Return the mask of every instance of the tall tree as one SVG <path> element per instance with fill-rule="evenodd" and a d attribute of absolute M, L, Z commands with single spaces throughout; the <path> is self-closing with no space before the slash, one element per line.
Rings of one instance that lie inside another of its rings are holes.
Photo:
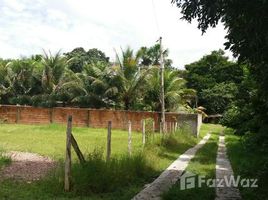
<path fill-rule="evenodd" d="M 70 69 L 76 73 L 79 72 L 79 73 L 83 71 L 83 67 L 87 64 L 100 62 L 109 63 L 109 57 L 106 57 L 105 53 L 95 48 L 85 51 L 84 48 L 81 47 L 73 49 L 71 52 L 64 53 L 64 54 L 70 62 L 68 64 Z"/>
<path fill-rule="evenodd" d="M 155 44 L 154 46 L 147 48 L 149 47 L 141 47 L 137 53 L 139 55 L 140 59 L 140 64 L 143 66 L 151 66 L 149 65 L 158 66 L 160 65 L 160 44 Z M 165 67 L 171 67 L 172 63 L 172 60 L 168 58 L 169 50 L 167 49 L 166 48 L 163 52 L 164 61 Z"/>
<path fill-rule="evenodd" d="M 187 1 L 181 0 L 172 0 L 181 10 L 183 17 L 181 17 L 189 22 L 195 19 L 197 19 L 199 29 L 201 29 L 203 33 L 210 27 L 215 27 L 220 22 L 222 22 L 227 30 L 226 37 L 227 41 L 225 44 L 226 48 L 231 50 L 235 56 L 237 56 L 240 62 L 249 63 L 252 76 L 256 81 L 257 85 L 257 98 L 251 99 L 253 106 L 253 110 L 256 112 L 251 112 L 251 116 L 249 120 L 253 120 L 257 123 L 253 132 L 264 132 L 267 130 L 268 118 L 268 69 L 268 41 L 267 37 L 268 33 L 268 20 L 267 16 L 268 10 L 268 2 L 264 0 L 247 1 L 241 0 L 226 1 L 218 0 L 210 1 L 212 0 L 191 0 Z"/>
<path fill-rule="evenodd" d="M 167 111 L 178 111 L 180 107 L 183 107 L 186 103 L 187 105 L 187 101 L 191 100 L 196 94 L 195 90 L 191 89 L 187 89 L 185 84 L 186 82 L 185 80 L 179 77 L 179 72 L 175 70 L 165 70 L 164 76 L 165 106 Z M 146 92 L 144 99 L 145 103 L 149 108 L 151 110 L 157 111 L 161 111 L 160 94 L 160 72 L 158 67 L 154 67 L 151 71 L 151 75 L 148 81 L 148 84 Z"/>
<path fill-rule="evenodd" d="M 139 53 L 135 54 L 133 50 L 128 47 L 124 50 L 122 50 L 122 54 L 121 58 L 117 53 L 117 61 L 119 65 L 113 67 L 114 73 L 114 79 L 116 86 L 118 89 L 119 99 L 123 102 L 124 108 L 125 110 L 129 110 L 134 104 L 137 99 L 142 96 L 142 94 L 145 90 L 145 85 L 149 76 L 150 68 L 142 69 L 139 68 Z"/>
<path fill-rule="evenodd" d="M 228 61 L 228 57 L 224 56 L 224 51 L 220 50 L 216 51 L 212 51 L 211 54 L 204 56 L 199 60 L 193 63 L 186 65 L 186 73 L 185 77 L 187 81 L 187 86 L 196 90 L 198 95 L 199 105 L 204 106 L 209 114 L 213 114 L 218 113 L 222 114 L 234 98 L 237 89 L 236 85 L 242 81 L 243 77 L 243 67 L 233 62 Z M 224 98 L 220 98 L 220 96 L 224 96 Z"/>

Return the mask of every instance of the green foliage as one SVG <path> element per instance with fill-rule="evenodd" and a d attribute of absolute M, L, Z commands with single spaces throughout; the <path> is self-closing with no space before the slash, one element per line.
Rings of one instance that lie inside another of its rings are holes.
<path fill-rule="evenodd" d="M 185 80 L 179 77 L 179 72 L 175 70 L 166 69 L 164 75 L 164 80 L 165 102 L 165 106 L 167 111 L 177 111 L 179 110 L 179 106 L 184 106 L 188 102 L 195 97 L 196 93 L 195 90 L 190 89 L 186 89 L 185 84 Z M 151 75 L 148 82 L 148 87 L 147 91 L 145 95 L 145 102 L 149 107 L 150 105 L 151 110 L 161 111 L 161 107 L 160 98 L 161 100 L 160 91 L 160 73 L 159 68 L 156 67 L 151 69 Z"/>
<path fill-rule="evenodd" d="M 137 54 L 140 58 L 140 62 L 142 66 L 148 66 L 152 65 L 155 66 L 159 66 L 160 64 L 160 44 L 157 44 L 153 46 L 148 48 L 146 47 L 141 47 Z M 167 49 L 163 50 L 163 56 L 165 67 L 170 68 L 172 64 L 172 60 L 168 58 L 169 51 L 170 50 Z"/>
<path fill-rule="evenodd" d="M 232 1 L 225 1 L 217 0 L 213 1 L 205 0 L 192 0 L 188 1 L 178 0 L 173 0 L 172 2 L 177 4 L 178 7 L 181 8 L 182 18 L 190 22 L 196 18 L 198 22 L 198 28 L 202 30 L 203 34 L 209 27 L 214 27 L 221 21 L 227 30 L 225 47 L 233 52 L 234 56 L 238 57 L 239 62 L 248 64 L 250 76 L 254 81 L 255 83 L 248 81 L 242 84 L 245 97 L 241 91 L 238 101 L 234 104 L 239 107 L 240 111 L 237 117 L 241 123 L 234 128 L 238 129 L 238 132 L 244 132 L 248 131 L 255 132 L 260 132 L 265 128 L 268 123 L 268 95 L 267 91 L 268 87 L 268 58 L 267 54 L 268 50 L 268 42 L 267 38 L 268 32 L 268 21 L 266 17 L 268 10 L 268 2 L 263 0 L 249 1 L 238 0 Z M 242 106 L 245 101 L 245 110 Z M 251 92 L 246 92 L 251 90 Z"/>
<path fill-rule="evenodd" d="M 77 48 L 63 55 L 59 52 L 53 54 L 50 52 L 44 52 L 44 54 L 16 60 L 1 60 L 0 65 L 0 103 L 5 104 L 14 104 L 29 105 L 45 107 L 53 107 L 57 105 L 98 108 L 107 108 L 131 110 L 151 110 L 156 111 L 160 110 L 159 87 L 160 83 L 159 68 L 153 65 L 159 65 L 160 46 L 156 45 L 149 48 L 144 47 L 136 52 L 129 47 L 121 51 L 116 57 L 116 61 L 113 65 L 109 63 L 109 58 L 102 52 L 97 49 L 91 49 L 86 52 L 83 48 Z M 194 90 L 186 89 L 185 83 L 183 79 L 179 77 L 180 72 L 170 67 L 166 70 L 165 77 L 165 83 L 167 111 L 176 111 L 180 107 L 185 106 L 187 101 L 195 96 Z M 167 67 L 171 65 L 171 60 L 168 59 L 168 50 L 164 50 L 164 56 Z M 146 56 L 151 61 L 145 66 L 144 61 Z"/>
<path fill-rule="evenodd" d="M 103 161 L 103 153 L 97 150 L 92 153 L 88 155 L 86 163 L 84 165 L 76 164 L 73 168 L 73 173 L 74 189 L 75 193 L 87 195 L 93 193 L 102 193 L 115 192 L 118 188 L 127 187 L 144 182 L 144 180 L 150 180 L 155 174 L 152 164 L 148 162 L 142 154 L 134 155 L 130 157 L 125 155 L 120 157 L 114 158 L 110 158 L 112 159 L 108 162 Z"/>
<path fill-rule="evenodd" d="M 11 160 L 8 156 L 4 155 L 4 152 L 2 148 L 0 148 L 0 171 L 1 169 L 1 168 L 5 166 L 10 164 L 11 162 Z"/>
<path fill-rule="evenodd" d="M 242 180 L 244 178 L 258 179 L 257 183 L 258 187 L 257 188 L 243 187 L 239 188 L 241 194 L 243 199 L 263 199 L 267 198 L 268 194 L 267 188 L 268 186 L 267 175 L 268 177 L 268 163 L 267 152 L 268 154 L 267 147 L 268 143 L 267 134 L 267 126 L 262 133 L 256 135 L 256 134 L 249 133 L 244 136 L 234 136 L 234 130 L 228 128 L 225 132 L 226 136 L 226 140 L 227 152 L 233 168 L 235 175 L 240 175 Z"/>
<path fill-rule="evenodd" d="M 201 98 L 206 100 L 206 104 L 208 109 L 213 113 L 223 113 L 226 109 L 229 104 L 233 101 L 236 95 L 237 91 L 237 86 L 234 84 L 236 83 L 220 83 L 215 85 L 211 88 L 207 89 L 203 89 L 200 94 L 200 96 Z"/>
<path fill-rule="evenodd" d="M 199 104 L 206 108 L 206 112 L 214 114 L 216 113 L 220 114 L 224 112 L 228 106 L 234 99 L 237 92 L 237 85 L 240 84 L 243 79 L 243 66 L 232 62 L 228 61 L 228 57 L 224 57 L 224 53 L 221 49 L 217 51 L 214 51 L 210 54 L 203 57 L 198 61 L 190 64 L 186 65 L 186 73 L 185 78 L 187 82 L 187 86 L 196 90 L 197 91 Z"/>
<path fill-rule="evenodd" d="M 86 162 L 83 166 L 78 161 L 75 155 L 73 156 L 72 169 L 72 191 L 68 193 L 63 191 L 64 185 L 64 165 L 62 161 L 65 155 L 65 136 L 66 127 L 54 124 L 50 125 L 42 125 L 38 126 L 2 124 L 0 127 L 0 145 L 4 146 L 6 150 L 28 151 L 51 157 L 58 161 L 58 169 L 52 172 L 47 178 L 29 183 L 19 182 L 15 182 L 11 180 L 2 180 L 0 190 L 0 199 L 19 199 L 108 199 L 130 199 L 143 188 L 145 184 L 152 181 L 173 161 L 181 154 L 198 142 L 198 139 L 190 135 L 189 132 L 179 132 L 163 139 L 161 135 L 156 133 L 153 141 L 144 147 L 141 143 L 141 134 L 133 132 L 132 138 L 133 156 L 127 156 L 127 131 L 114 130 L 112 136 L 112 156 L 110 161 L 106 162 L 103 157 L 103 150 L 106 145 L 107 130 L 103 129 L 99 129 L 76 127 L 73 128 L 73 133 L 78 143 L 81 150 L 86 157 Z M 208 132 L 211 128 L 215 129 L 217 126 L 205 125 L 201 127 L 202 135 Z"/>
<path fill-rule="evenodd" d="M 64 53 L 64 54 L 70 61 L 68 64 L 69 67 L 73 72 L 78 73 L 82 72 L 86 64 L 96 63 L 98 62 L 109 63 L 109 57 L 106 57 L 105 53 L 95 48 L 91 49 L 90 48 L 87 52 L 81 47 L 79 47 L 74 49 L 70 52 Z"/>

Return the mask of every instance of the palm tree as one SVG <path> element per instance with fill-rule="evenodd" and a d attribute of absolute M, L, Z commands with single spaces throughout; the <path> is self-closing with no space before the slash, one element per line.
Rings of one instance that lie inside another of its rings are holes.
<path fill-rule="evenodd" d="M 42 67 L 42 84 L 43 90 L 46 95 L 54 96 L 57 99 L 69 104 L 73 102 L 76 97 L 80 95 L 86 95 L 87 91 L 84 88 L 84 84 L 79 73 L 75 73 L 67 67 L 70 60 L 68 60 L 64 57 L 58 52 L 54 55 L 51 54 L 51 52 L 47 53 L 44 50 L 44 55 L 42 55 L 41 65 Z"/>
<path fill-rule="evenodd" d="M 185 86 L 186 81 L 178 76 L 178 72 L 174 70 L 167 70 L 169 69 L 165 70 L 164 78 L 165 102 L 166 110 L 169 111 L 178 111 L 179 107 L 184 105 L 186 104 L 188 99 L 195 95 L 195 91 L 190 89 L 187 89 Z M 156 111 L 160 111 L 161 109 L 160 96 L 160 75 L 159 68 L 155 66 L 152 70 L 148 86 L 149 86 L 147 92 L 145 96 L 145 103 L 149 105 L 150 105 L 151 109 Z"/>
<path fill-rule="evenodd" d="M 106 107 L 110 107 L 115 105 L 115 101 L 118 91 L 117 87 L 114 86 L 112 82 L 112 76 L 113 78 L 112 69 L 107 62 L 93 62 L 88 64 L 83 67 L 83 71 L 79 75 L 83 83 L 86 94 L 83 96 L 79 96 L 74 100 L 78 103 L 85 100 L 86 97 L 86 102 L 88 102 L 88 106 L 95 107 L 95 108 Z"/>
<path fill-rule="evenodd" d="M 138 52 L 138 54 L 140 58 L 140 64 L 144 66 L 148 66 L 152 65 L 155 66 L 159 66 L 160 64 L 160 44 L 155 44 L 155 45 L 149 48 L 145 47 L 141 47 Z M 171 59 L 168 59 L 169 50 L 167 49 L 166 49 L 163 51 L 164 63 L 166 67 L 171 67 L 172 61 Z"/>
<path fill-rule="evenodd" d="M 139 52 L 135 55 L 133 50 L 128 47 L 126 50 L 122 50 L 122 54 L 121 59 L 117 53 L 117 61 L 119 65 L 118 66 L 114 66 L 112 67 L 114 76 L 113 79 L 115 84 L 118 89 L 119 100 L 122 102 L 125 110 L 129 110 L 133 105 L 135 102 L 142 94 L 145 89 L 145 86 L 150 75 L 150 68 L 146 69 L 139 69 L 139 62 L 140 56 Z"/>
<path fill-rule="evenodd" d="M 13 84 L 14 82 L 14 75 L 12 71 L 9 67 L 10 63 L 1 63 L 0 66 L 0 98 L 2 102 L 9 98 L 10 97 L 14 96 Z"/>
<path fill-rule="evenodd" d="M 28 95 L 32 94 L 34 89 L 36 86 L 34 83 L 34 73 L 35 63 L 33 60 L 29 59 L 22 59 L 20 60 L 14 60 L 7 63 L 1 63 L 0 66 L 0 92 L 3 96 L 3 94 L 13 96 L 24 95 Z"/>
<path fill-rule="evenodd" d="M 32 94 L 32 90 L 36 87 L 34 77 L 34 70 L 36 63 L 36 62 L 31 59 L 24 59 L 20 60 L 15 60 L 9 63 L 9 65 L 8 65 L 12 71 L 13 83 L 13 88 L 16 95 L 27 95 Z"/>
<path fill-rule="evenodd" d="M 42 86 L 44 90 L 45 93 L 50 94 L 56 89 L 58 84 L 59 84 L 61 79 L 63 78 L 65 70 L 67 69 L 67 64 L 68 62 L 65 57 L 62 57 L 59 51 L 54 55 L 52 55 L 50 51 L 47 54 L 44 50 L 44 54 L 42 55 L 42 59 L 41 61 L 43 69 L 42 80 Z"/>

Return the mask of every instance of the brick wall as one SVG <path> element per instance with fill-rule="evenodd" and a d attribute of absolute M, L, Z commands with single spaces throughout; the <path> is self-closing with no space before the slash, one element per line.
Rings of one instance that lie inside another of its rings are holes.
<path fill-rule="evenodd" d="M 52 123 L 65 124 L 67 119 L 68 114 L 73 116 L 73 125 L 78 126 L 86 126 L 90 127 L 99 128 L 107 127 L 108 121 L 112 121 L 112 127 L 116 129 L 127 129 L 127 122 L 130 120 L 132 123 L 132 129 L 137 131 L 141 130 L 141 119 L 152 118 L 155 122 L 155 127 L 157 131 L 159 129 L 160 113 L 156 112 L 141 112 L 133 111 L 111 110 L 92 109 L 74 108 L 57 107 L 53 108 L 40 108 L 28 106 L 20 106 L 4 105 L 0 105 L 0 121 L 7 123 L 35 124 L 45 124 Z M 180 127 L 187 127 L 194 135 L 198 135 L 201 123 L 199 114 L 170 113 L 166 113 L 167 128 L 170 129 L 171 126 L 169 126 L 171 122 L 178 122 Z"/>

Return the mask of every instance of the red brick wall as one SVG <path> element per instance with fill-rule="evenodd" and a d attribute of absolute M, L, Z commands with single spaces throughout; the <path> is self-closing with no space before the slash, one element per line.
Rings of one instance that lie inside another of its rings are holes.
<path fill-rule="evenodd" d="M 141 120 L 148 118 L 153 118 L 155 122 L 156 129 L 159 129 L 160 113 L 154 112 L 140 112 L 132 111 L 110 110 L 85 109 L 79 108 L 67 108 L 63 107 L 49 108 L 41 108 L 26 106 L 22 106 L 0 105 L 0 121 L 3 121 L 7 123 L 37 124 L 45 124 L 52 123 L 65 124 L 67 119 L 68 114 L 73 116 L 73 124 L 76 126 L 86 126 L 100 128 L 107 127 L 108 121 L 112 121 L 112 127 L 116 129 L 126 129 L 128 121 L 130 120 L 132 124 L 132 129 L 137 131 L 141 130 Z M 198 125 L 196 114 L 167 113 L 166 114 L 167 127 L 169 128 L 169 122 L 174 122 L 178 121 L 179 124 L 189 123 L 193 126 L 193 130 L 196 130 L 195 126 Z"/>

